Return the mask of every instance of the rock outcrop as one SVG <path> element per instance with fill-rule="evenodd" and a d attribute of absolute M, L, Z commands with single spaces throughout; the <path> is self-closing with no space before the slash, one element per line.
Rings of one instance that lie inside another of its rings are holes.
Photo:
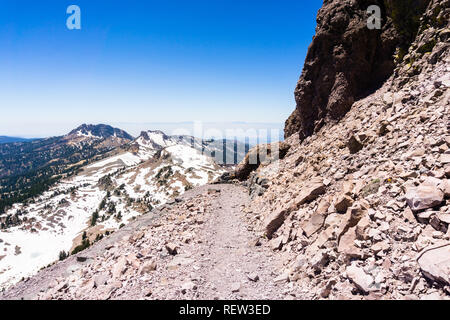
<path fill-rule="evenodd" d="M 290 148 L 290 145 L 284 142 L 260 145 L 259 145 L 251 149 L 240 164 L 237 167 L 232 177 L 242 181 L 247 179 L 252 171 L 256 170 L 260 166 L 269 164 L 285 157 L 288 152 Z"/>
<path fill-rule="evenodd" d="M 445 285 L 450 285 L 450 243 L 445 244 L 436 246 L 425 249 L 423 253 L 419 256 L 418 261 L 422 271 L 426 277 L 433 281 L 441 283 Z"/>
<path fill-rule="evenodd" d="M 296 109 L 286 123 L 285 136 L 287 138 L 298 131 L 302 140 L 321 128 L 323 124 L 331 120 L 337 120 L 347 113 L 355 101 L 373 92 L 382 85 L 387 78 L 393 73 L 395 67 L 394 58 L 394 53 L 402 54 L 414 38 L 419 26 L 419 18 L 427 7 L 428 3 L 439 1 L 421 0 L 382 0 L 372 1 L 360 0 L 352 1 L 330 0 L 325 2 L 318 14 L 316 34 L 309 48 L 301 77 L 295 90 Z M 367 23 L 370 17 L 367 9 L 372 5 L 376 5 L 381 9 L 382 19 L 381 29 L 369 29 Z M 420 47 L 428 51 L 429 41 L 425 41 Z M 434 24 L 438 21 L 428 21 Z"/>

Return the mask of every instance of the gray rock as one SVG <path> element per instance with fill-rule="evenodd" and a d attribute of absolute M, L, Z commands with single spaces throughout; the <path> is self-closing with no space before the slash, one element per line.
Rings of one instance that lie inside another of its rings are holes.
<path fill-rule="evenodd" d="M 177 252 L 178 248 L 174 243 L 169 243 L 165 245 L 167 250 L 170 255 L 175 255 L 179 252 Z"/>
<path fill-rule="evenodd" d="M 434 246 L 424 249 L 419 255 L 417 260 L 422 271 L 425 276 L 431 280 L 441 283 L 445 285 L 450 285 L 450 243 Z"/>
<path fill-rule="evenodd" d="M 358 289 L 367 294 L 368 293 L 373 290 L 374 281 L 373 277 L 365 273 L 363 269 L 359 267 L 354 263 L 346 269 L 347 276 L 355 285 Z"/>
<path fill-rule="evenodd" d="M 427 185 L 422 184 L 421 186 L 417 187 L 413 187 L 408 189 L 405 196 L 407 203 L 411 209 L 415 212 L 431 208 L 441 205 L 444 199 L 444 194 L 437 186 Z"/>
<path fill-rule="evenodd" d="M 256 282 L 260 279 L 259 278 L 258 274 L 254 273 L 251 273 L 247 275 L 248 279 L 254 282 Z"/>
<path fill-rule="evenodd" d="M 359 138 L 354 135 L 352 135 L 347 144 L 348 149 L 349 149 L 351 154 L 355 154 L 362 150 L 364 148 L 364 144 L 361 142 Z"/>
<path fill-rule="evenodd" d="M 190 281 L 191 282 L 187 282 L 182 285 L 181 290 L 182 293 L 185 294 L 189 291 L 193 291 L 197 290 L 197 285 L 194 283 Z"/>
<path fill-rule="evenodd" d="M 236 283 L 232 284 L 231 288 L 231 292 L 234 293 L 236 293 L 240 291 L 241 289 L 241 284 L 239 283 Z"/>
<path fill-rule="evenodd" d="M 157 265 L 155 261 L 151 260 L 152 261 L 147 261 L 140 267 L 139 274 L 143 275 L 144 274 L 149 273 L 156 270 L 157 269 Z"/>

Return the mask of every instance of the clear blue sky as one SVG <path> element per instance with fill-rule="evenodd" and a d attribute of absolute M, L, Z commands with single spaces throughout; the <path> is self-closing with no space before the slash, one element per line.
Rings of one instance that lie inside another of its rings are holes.
<path fill-rule="evenodd" d="M 210 0 L 203 1 L 83 0 L 64 1 L 60 0 L 1 0 L 0 7 L 0 135 L 45 136 L 66 133 L 75 125 L 83 123 L 120 123 L 206 121 L 284 122 L 295 107 L 293 91 L 301 72 L 306 53 L 315 29 L 317 11 L 323 3 L 319 0 L 300 1 Z M 71 30 L 66 29 L 66 8 L 72 4 L 80 5 L 82 30 Z"/>

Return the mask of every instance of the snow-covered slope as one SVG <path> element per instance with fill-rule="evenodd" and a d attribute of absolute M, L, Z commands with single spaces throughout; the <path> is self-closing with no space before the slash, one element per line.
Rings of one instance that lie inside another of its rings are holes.
<path fill-rule="evenodd" d="M 239 141 L 222 139 L 220 140 L 214 140 L 212 139 L 206 140 L 190 136 L 180 135 L 182 136 L 168 136 L 160 131 L 148 131 L 146 132 L 142 132 L 140 136 L 134 141 L 142 147 L 147 148 L 163 148 L 175 145 L 184 145 L 195 149 L 199 152 L 208 157 L 212 157 L 216 163 L 220 164 L 235 165 L 241 162 L 247 153 L 250 147 L 249 145 Z"/>
<path fill-rule="evenodd" d="M 126 148 L 122 148 L 115 154 L 83 168 L 80 174 L 60 182 L 31 203 L 14 205 L 4 216 L 16 216 L 21 220 L 20 225 L 0 231 L 0 287 L 6 287 L 34 274 L 42 268 L 56 261 L 61 251 L 70 252 L 81 243 L 82 235 L 84 231 L 92 243 L 97 237 L 116 230 L 139 215 L 147 213 L 151 207 L 161 205 L 193 187 L 205 184 L 221 175 L 224 171 L 213 160 L 197 150 L 168 137 L 161 132 L 149 132 L 138 138 Z"/>

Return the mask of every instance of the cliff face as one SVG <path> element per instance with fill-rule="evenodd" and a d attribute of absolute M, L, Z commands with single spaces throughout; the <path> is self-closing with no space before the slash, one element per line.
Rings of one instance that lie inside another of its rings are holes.
<path fill-rule="evenodd" d="M 337 120 L 347 113 L 355 101 L 366 96 L 378 89 L 392 73 L 395 67 L 394 55 L 397 48 L 401 54 L 409 46 L 420 25 L 419 19 L 429 4 L 431 0 L 369 0 L 357 0 L 351 1 L 331 0 L 325 2 L 318 14 L 316 34 L 309 48 L 301 77 L 295 90 L 295 96 L 297 107 L 286 123 L 285 134 L 286 138 L 299 131 L 301 140 L 310 135 L 331 120 Z M 381 8 L 382 20 L 382 26 L 380 30 L 368 28 L 367 23 L 369 16 L 367 12 L 368 7 L 375 4 Z"/>

